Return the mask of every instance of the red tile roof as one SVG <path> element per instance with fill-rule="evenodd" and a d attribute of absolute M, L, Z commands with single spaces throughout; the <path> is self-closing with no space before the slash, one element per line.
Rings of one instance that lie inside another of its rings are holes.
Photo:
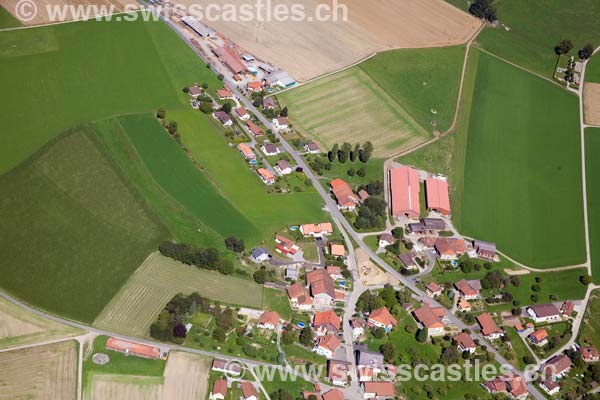
<path fill-rule="evenodd" d="M 387 327 L 388 326 L 397 326 L 397 320 L 393 317 L 385 306 L 372 311 L 371 312 L 368 317 L 369 320 L 372 320 L 380 323 Z"/>
<path fill-rule="evenodd" d="M 529 335 L 538 342 L 540 342 L 548 338 L 548 332 L 544 329 L 539 329 Z"/>
<path fill-rule="evenodd" d="M 344 400 L 344 396 L 342 392 L 340 390 L 336 389 L 332 389 L 327 392 L 323 394 L 323 400 Z"/>
<path fill-rule="evenodd" d="M 390 177 L 391 207 L 393 216 L 396 217 L 406 214 L 415 218 L 419 216 L 420 212 L 420 203 L 419 199 L 420 187 L 419 175 L 417 170 L 406 166 L 390 169 L 389 173 Z"/>
<path fill-rule="evenodd" d="M 127 353 L 142 357 L 158 359 L 160 356 L 160 352 L 159 348 L 134 342 L 118 339 L 111 337 L 106 341 L 106 348 L 110 350 L 119 351 L 117 352 Z"/>
<path fill-rule="evenodd" d="M 441 320 L 445 312 L 444 308 L 438 307 L 433 308 L 426 304 L 413 311 L 413 313 L 418 321 L 428 328 L 439 328 L 445 326 Z"/>
<path fill-rule="evenodd" d="M 482 333 L 486 336 L 497 333 L 501 332 L 489 313 L 483 313 L 477 316 L 477 321 L 481 328 Z"/>
<path fill-rule="evenodd" d="M 461 346 L 466 349 L 472 348 L 476 348 L 476 345 L 474 341 L 471 337 L 471 336 L 464 332 L 462 332 L 453 337 L 455 341 L 456 341 L 457 345 Z"/>
<path fill-rule="evenodd" d="M 218 379 L 214 381 L 213 387 L 211 393 L 214 394 L 220 394 L 225 397 L 227 394 L 227 381 L 224 379 Z"/>
<path fill-rule="evenodd" d="M 475 296 L 479 294 L 479 291 L 473 288 L 469 283 L 469 282 L 464 279 L 462 279 L 454 284 L 457 289 L 464 296 Z"/>
<path fill-rule="evenodd" d="M 278 324 L 281 319 L 280 315 L 275 311 L 266 311 L 260 316 L 259 320 L 259 324 L 269 324 L 275 326 Z"/>
<path fill-rule="evenodd" d="M 327 325 L 331 325 L 335 330 L 339 330 L 341 325 L 341 318 L 331 310 L 320 312 L 315 313 L 313 319 L 313 323 L 314 327 L 318 329 L 320 326 Z"/>
<path fill-rule="evenodd" d="M 392 397 L 396 396 L 396 391 L 393 383 L 385 381 L 386 382 L 364 382 L 365 393 L 376 393 L 376 396 L 381 397 Z"/>
<path fill-rule="evenodd" d="M 240 386 L 242 393 L 243 397 L 246 399 L 252 396 L 254 396 L 258 399 L 258 394 L 256 390 L 256 389 L 252 383 L 248 381 L 243 381 Z"/>
<path fill-rule="evenodd" d="M 447 238 L 441 237 L 436 239 L 434 245 L 437 251 L 440 255 L 455 256 L 462 254 L 466 251 L 466 243 L 463 239 L 453 238 Z"/>
<path fill-rule="evenodd" d="M 317 346 L 322 348 L 327 349 L 333 353 L 335 352 L 341 343 L 340 339 L 335 335 L 327 335 L 317 338 L 317 343 L 316 341 Z"/>
<path fill-rule="evenodd" d="M 433 209 L 440 212 L 444 214 L 450 214 L 451 211 L 450 204 L 448 186 L 447 182 L 443 180 L 435 178 L 429 178 L 425 180 L 426 193 L 427 201 L 427 206 L 429 209 Z"/>

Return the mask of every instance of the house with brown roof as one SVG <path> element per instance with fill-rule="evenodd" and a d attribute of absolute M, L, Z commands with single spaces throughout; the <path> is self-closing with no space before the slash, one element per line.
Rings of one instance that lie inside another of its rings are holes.
<path fill-rule="evenodd" d="M 336 281 L 343 278 L 341 267 L 332 265 L 326 267 L 327 272 L 334 281 Z"/>
<path fill-rule="evenodd" d="M 365 382 L 361 383 L 361 387 L 363 391 L 363 397 L 366 399 L 374 399 L 382 398 L 380 399 L 392 398 L 396 398 L 396 391 L 395 387 L 393 383 L 388 381 L 382 381 L 378 382 Z"/>
<path fill-rule="evenodd" d="M 443 219 L 437 218 L 421 218 L 418 223 L 409 223 L 407 226 L 407 233 L 416 235 L 420 236 L 425 235 L 438 235 L 439 232 L 446 230 L 446 224 Z"/>
<path fill-rule="evenodd" d="M 306 287 L 298 282 L 286 288 L 291 308 L 296 309 L 302 311 L 307 311 L 312 309 L 312 299 Z"/>
<path fill-rule="evenodd" d="M 386 332 L 390 332 L 394 326 L 396 326 L 398 322 L 391 314 L 386 306 L 373 310 L 370 312 L 367 320 L 368 324 L 372 325 L 372 326 L 384 328 Z"/>
<path fill-rule="evenodd" d="M 600 360 L 600 358 L 598 350 L 593 346 L 583 346 L 580 348 L 580 352 L 582 355 L 582 359 L 586 362 L 596 362 Z"/>
<path fill-rule="evenodd" d="M 466 300 L 474 300 L 480 298 L 480 291 L 472 286 L 468 280 L 462 279 L 455 283 L 454 285 L 457 290 L 462 297 Z"/>
<path fill-rule="evenodd" d="M 253 122 L 249 120 L 246 123 L 247 128 L 248 128 L 253 135 L 257 137 L 264 135 L 264 133 L 262 129 L 256 124 Z"/>
<path fill-rule="evenodd" d="M 384 248 L 391 245 L 395 243 L 395 239 L 393 235 L 387 232 L 380 235 L 378 245 L 380 248 Z"/>
<path fill-rule="evenodd" d="M 275 105 L 275 103 L 272 97 L 264 97 L 262 103 L 263 109 L 265 110 L 274 109 Z"/>
<path fill-rule="evenodd" d="M 257 327 L 261 329 L 275 330 L 279 324 L 282 319 L 280 315 L 275 311 L 266 311 L 262 313 L 259 319 Z"/>
<path fill-rule="evenodd" d="M 490 380 L 482 382 L 481 386 L 489 392 L 487 393 L 493 394 L 506 393 L 507 389 L 507 386 L 505 380 L 501 379 L 503 378 L 499 376 Z"/>
<path fill-rule="evenodd" d="M 361 318 L 355 318 L 350 321 L 350 325 L 352 328 L 352 334 L 354 339 L 358 338 L 363 335 L 364 335 L 365 331 L 365 327 L 367 326 L 367 321 Z"/>
<path fill-rule="evenodd" d="M 242 74 L 248 72 L 247 68 L 244 64 L 239 58 L 237 54 L 234 49 L 223 46 L 216 48 L 212 49 L 213 53 L 218 57 L 222 64 L 226 66 L 234 74 Z"/>
<path fill-rule="evenodd" d="M 573 313 L 575 305 L 574 304 L 572 301 L 566 301 L 561 305 L 560 314 L 566 317 L 571 317 L 571 316 Z"/>
<path fill-rule="evenodd" d="M 338 298 L 335 288 L 334 281 L 324 269 L 316 269 L 306 274 L 308 284 L 310 288 L 310 292 L 313 299 L 313 306 L 317 307 L 320 306 L 331 306 Z"/>
<path fill-rule="evenodd" d="M 261 149 L 265 155 L 269 156 L 273 156 L 277 155 L 281 152 L 278 146 L 272 143 L 266 143 L 261 146 Z"/>
<path fill-rule="evenodd" d="M 359 201 L 362 205 L 369 196 L 368 192 L 366 190 L 362 189 L 357 192 L 357 193 L 359 200 Z"/>
<path fill-rule="evenodd" d="M 188 94 L 194 98 L 195 98 L 199 97 L 202 93 L 202 89 L 199 86 L 197 82 L 195 82 L 192 86 L 188 88 Z"/>
<path fill-rule="evenodd" d="M 510 398 L 520 400 L 526 399 L 529 393 L 526 389 L 526 384 L 523 379 L 523 378 L 517 375 L 505 375 L 503 376 L 499 376 L 491 380 L 485 381 L 480 384 L 491 394 L 497 394 L 504 393 Z"/>
<path fill-rule="evenodd" d="M 316 154 L 320 153 L 320 148 L 316 142 L 312 141 L 310 142 L 305 144 L 304 148 L 307 153 L 312 154 Z"/>
<path fill-rule="evenodd" d="M 562 320 L 560 312 L 556 306 L 551 303 L 546 304 L 540 304 L 527 307 L 526 310 L 527 314 L 537 323 L 546 323 L 557 322 Z"/>
<path fill-rule="evenodd" d="M 277 252 L 284 255 L 289 255 L 294 256 L 301 248 L 293 241 L 281 235 L 276 235 L 275 240 L 277 244 L 276 249 Z"/>
<path fill-rule="evenodd" d="M 442 291 L 443 290 L 441 286 L 434 282 L 430 282 L 425 286 L 426 292 L 430 297 L 434 297 L 440 295 L 441 295 Z"/>
<path fill-rule="evenodd" d="M 229 375 L 236 375 L 236 376 L 241 374 L 241 366 L 236 363 L 231 363 L 225 360 L 214 358 L 212 365 L 212 370 L 218 372 L 225 373 Z"/>
<path fill-rule="evenodd" d="M 462 298 L 460 298 L 457 303 L 457 307 L 459 311 L 468 312 L 470 312 L 472 309 L 471 305 L 466 299 Z"/>
<path fill-rule="evenodd" d="M 376 374 L 376 372 L 374 368 L 365 366 L 358 366 L 357 371 L 359 382 L 368 382 L 373 381 L 374 377 Z"/>
<path fill-rule="evenodd" d="M 465 332 L 462 332 L 453 337 L 459 351 L 463 354 L 466 350 L 472 354 L 476 351 L 477 346 L 471 336 Z"/>
<path fill-rule="evenodd" d="M 348 382 L 348 378 L 350 374 L 350 367 L 351 363 L 346 361 L 336 360 L 332 360 L 328 362 L 328 369 L 327 376 L 332 385 L 337 386 L 347 386 Z"/>
<path fill-rule="evenodd" d="M 462 239 L 456 238 L 440 237 L 435 240 L 434 247 L 441 260 L 456 260 L 467 251 L 466 242 Z"/>
<path fill-rule="evenodd" d="M 420 213 L 420 202 L 419 198 L 420 188 L 420 182 L 418 170 L 405 166 L 389 169 L 390 198 L 392 215 L 396 218 L 406 217 L 415 219 L 419 217 Z"/>
<path fill-rule="evenodd" d="M 289 125 L 289 122 L 287 117 L 280 117 L 272 119 L 272 122 L 277 130 L 284 130 L 288 129 Z"/>
<path fill-rule="evenodd" d="M 317 336 L 323 336 L 329 334 L 337 334 L 340 329 L 341 325 L 341 319 L 335 312 L 331 310 L 326 310 L 328 311 L 318 312 L 313 315 L 313 330 Z"/>
<path fill-rule="evenodd" d="M 499 262 L 499 256 L 498 256 L 495 243 L 478 240 L 473 240 L 472 245 L 473 243 L 473 249 L 478 258 L 490 261 Z"/>
<path fill-rule="evenodd" d="M 225 86 L 225 87 L 216 91 L 217 95 L 218 95 L 219 99 L 223 100 L 228 99 L 232 99 L 233 97 L 233 93 L 229 88 Z"/>
<path fill-rule="evenodd" d="M 329 235 L 333 233 L 333 228 L 331 223 L 327 222 L 326 223 L 312 224 L 304 224 L 299 227 L 300 231 L 304 237 L 314 237 L 318 238 L 323 237 Z"/>
<path fill-rule="evenodd" d="M 217 379 L 213 384 L 212 390 L 211 391 L 209 397 L 210 400 L 224 400 L 227 395 L 227 381 L 224 379 Z"/>
<path fill-rule="evenodd" d="M 407 269 L 411 270 L 418 269 L 419 265 L 416 260 L 417 256 L 415 252 L 413 251 L 408 252 L 410 253 L 401 253 L 398 257 L 398 258 L 404 266 Z"/>
<path fill-rule="evenodd" d="M 548 343 L 548 332 L 544 329 L 538 329 L 529 335 L 528 338 L 531 343 L 537 346 L 543 346 Z"/>
<path fill-rule="evenodd" d="M 337 335 L 326 335 L 317 337 L 315 345 L 313 351 L 320 355 L 322 355 L 329 359 L 333 357 L 341 342 Z"/>
<path fill-rule="evenodd" d="M 250 119 L 250 115 L 247 110 L 243 107 L 239 107 L 235 109 L 235 112 L 240 120 L 248 120 Z"/>
<path fill-rule="evenodd" d="M 330 249 L 330 255 L 337 257 L 344 257 L 345 255 L 345 248 L 343 244 L 330 243 L 329 247 Z"/>
<path fill-rule="evenodd" d="M 549 377 L 561 378 L 568 374 L 572 367 L 572 363 L 569 357 L 564 354 L 554 356 L 547 361 L 544 366 L 544 372 L 546 377 L 551 376 Z"/>
<path fill-rule="evenodd" d="M 547 393 L 551 396 L 555 395 L 556 394 L 560 391 L 560 385 L 558 381 L 552 377 L 547 377 L 540 382 L 540 387 Z"/>
<path fill-rule="evenodd" d="M 216 111 L 212 114 L 215 119 L 216 119 L 220 121 L 224 126 L 232 126 L 233 122 L 230 116 L 226 112 L 222 111 Z"/>
<path fill-rule="evenodd" d="M 422 306 L 413 311 L 413 315 L 416 321 L 422 325 L 422 326 L 427 328 L 429 336 L 436 336 L 444 334 L 444 330 L 445 326 L 443 320 L 445 313 L 445 309 L 442 307 L 431 307 L 427 304 L 423 304 Z"/>
<path fill-rule="evenodd" d="M 482 313 L 476 318 L 479 325 L 482 333 L 484 337 L 490 340 L 498 339 L 504 335 L 503 331 L 498 327 L 489 313 Z"/>
<path fill-rule="evenodd" d="M 287 175 L 292 173 L 292 169 L 288 161 L 284 159 L 282 159 L 278 161 L 274 167 L 275 171 L 281 175 Z"/>
<path fill-rule="evenodd" d="M 258 400 L 258 394 L 256 390 L 256 389 L 252 383 L 248 381 L 245 381 L 240 384 L 240 388 L 242 393 L 242 400 Z"/>

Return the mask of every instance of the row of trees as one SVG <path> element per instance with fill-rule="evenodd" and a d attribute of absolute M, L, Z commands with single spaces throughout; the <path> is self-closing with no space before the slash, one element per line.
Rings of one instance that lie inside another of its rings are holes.
<path fill-rule="evenodd" d="M 559 56 L 566 55 L 573 49 L 573 45 L 570 39 L 562 39 L 554 48 L 555 53 Z M 589 59 L 592 55 L 594 50 L 594 46 L 589 43 L 582 47 L 578 52 L 578 59 L 583 60 Z"/>
<path fill-rule="evenodd" d="M 337 144 L 334 145 L 330 151 L 328 151 L 327 156 L 328 160 L 332 163 L 337 160 L 341 163 L 346 163 L 347 161 L 354 162 L 358 159 L 359 161 L 364 163 L 368 162 L 371 157 L 374 148 L 371 142 L 367 140 L 361 148 L 360 143 L 355 143 L 354 149 L 350 143 L 344 142 L 341 147 Z"/>
<path fill-rule="evenodd" d="M 165 256 L 189 265 L 194 265 L 203 269 L 216 270 L 225 275 L 233 274 L 234 270 L 233 264 L 230 260 L 221 257 L 218 250 L 214 248 L 198 248 L 190 245 L 164 241 L 159 246 L 159 250 L 161 254 Z"/>

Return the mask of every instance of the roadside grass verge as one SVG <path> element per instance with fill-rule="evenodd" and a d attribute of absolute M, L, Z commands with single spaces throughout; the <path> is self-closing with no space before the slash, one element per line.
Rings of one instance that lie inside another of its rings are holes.
<path fill-rule="evenodd" d="M 579 332 L 578 339 L 578 343 L 595 346 L 597 349 L 600 348 L 600 321 L 597 316 L 600 315 L 600 290 L 594 290 L 591 294 L 583 319 Z"/>

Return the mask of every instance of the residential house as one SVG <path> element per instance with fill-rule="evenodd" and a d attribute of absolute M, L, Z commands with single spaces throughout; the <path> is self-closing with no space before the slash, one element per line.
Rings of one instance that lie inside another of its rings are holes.
<path fill-rule="evenodd" d="M 388 381 L 381 381 L 379 382 L 365 382 L 361 383 L 361 387 L 363 391 L 363 397 L 366 399 L 377 399 L 396 398 L 396 391 L 395 387 L 393 383 Z"/>
<path fill-rule="evenodd" d="M 560 312 L 556 306 L 551 303 L 546 304 L 542 304 L 530 306 L 526 308 L 527 314 L 537 323 L 548 323 L 560 321 L 562 320 Z"/>
<path fill-rule="evenodd" d="M 485 260 L 499 262 L 499 256 L 498 256 L 495 243 L 477 240 L 473 240 L 473 248 L 478 258 L 484 259 Z"/>
<path fill-rule="evenodd" d="M 348 183 L 338 177 L 330 182 L 330 190 L 336 200 L 339 209 L 346 211 L 354 211 L 359 201 L 358 197 L 354 193 Z"/>
<path fill-rule="evenodd" d="M 362 382 L 373 381 L 374 377 L 376 376 L 375 369 L 371 367 L 363 366 L 359 366 L 357 369 L 358 379 L 359 377 L 359 382 Z"/>
<path fill-rule="evenodd" d="M 330 243 L 329 247 L 330 249 L 330 255 L 337 257 L 344 257 L 345 255 L 345 248 L 343 244 L 340 244 Z"/>
<path fill-rule="evenodd" d="M 379 238 L 379 244 L 378 244 L 380 248 L 384 248 L 391 245 L 395 243 L 395 239 L 392 234 L 388 233 L 383 233 Z"/>
<path fill-rule="evenodd" d="M 332 265 L 326 267 L 326 270 L 330 277 L 335 281 L 336 281 L 343 278 L 341 267 Z"/>
<path fill-rule="evenodd" d="M 334 282 L 325 269 L 315 269 L 306 274 L 306 278 L 313 300 L 313 306 L 330 306 L 339 298 L 336 292 Z M 343 293 L 342 295 L 342 301 L 343 299 Z"/>
<path fill-rule="evenodd" d="M 236 376 L 241 374 L 241 366 L 237 363 L 232 363 L 228 361 L 214 358 L 211 369 L 214 371 Z"/>
<path fill-rule="evenodd" d="M 275 311 L 266 311 L 260 316 L 257 327 L 261 329 L 275 330 L 279 324 L 282 319 L 279 314 Z"/>
<path fill-rule="evenodd" d="M 300 226 L 300 230 L 304 237 L 313 237 L 320 238 L 329 235 L 333 233 L 333 228 L 331 223 L 327 222 L 328 223 L 310 224 L 304 224 Z"/>
<path fill-rule="evenodd" d="M 295 283 L 295 284 L 288 286 L 286 290 L 289 298 L 291 307 L 298 310 L 303 311 L 307 311 L 312 309 L 312 299 L 306 287 L 299 283 Z"/>
<path fill-rule="evenodd" d="M 194 83 L 193 86 L 192 86 L 188 88 L 188 94 L 194 98 L 195 98 L 199 97 L 202 93 L 202 89 L 199 87 L 198 83 Z"/>
<path fill-rule="evenodd" d="M 434 282 L 430 282 L 425 286 L 426 292 L 430 297 L 434 297 L 440 295 L 441 295 L 442 291 L 443 290 L 441 286 Z"/>
<path fill-rule="evenodd" d="M 560 385 L 558 381 L 552 377 L 547 377 L 540 382 L 540 386 L 548 395 L 552 396 L 556 394 L 560 391 Z"/>
<path fill-rule="evenodd" d="M 237 146 L 240 151 L 246 160 L 254 160 L 256 159 L 256 155 L 248 145 L 244 143 L 241 143 Z"/>
<path fill-rule="evenodd" d="M 441 231 L 446 230 L 446 224 L 444 220 L 439 218 L 421 218 L 418 223 L 409 223 L 407 227 L 407 231 L 409 234 L 413 234 L 421 236 L 424 235 L 437 235 Z"/>
<path fill-rule="evenodd" d="M 266 169 L 262 168 L 257 168 L 257 173 L 263 182 L 267 185 L 272 185 L 275 181 L 275 177 L 271 172 Z"/>
<path fill-rule="evenodd" d="M 475 352 L 477 347 L 474 341 L 469 334 L 465 333 L 466 332 L 462 332 L 453 337 L 458 349 L 462 354 L 466 351 L 472 354 Z"/>
<path fill-rule="evenodd" d="M 328 362 L 328 372 L 327 376 L 332 385 L 337 386 L 346 386 L 348 383 L 348 378 L 350 374 L 350 370 L 349 367 L 351 363 L 346 361 L 336 360 L 332 360 Z"/>
<path fill-rule="evenodd" d="M 572 363 L 569 357 L 564 354 L 554 356 L 547 361 L 544 368 L 544 372 L 546 377 L 552 377 L 561 378 L 568 374 L 572 367 Z"/>
<path fill-rule="evenodd" d="M 528 338 L 531 343 L 537 346 L 543 346 L 548 343 L 548 332 L 544 329 L 538 329 L 529 335 Z"/>
<path fill-rule="evenodd" d="M 450 215 L 451 213 L 449 194 L 449 190 L 447 181 L 437 178 L 427 178 L 425 181 L 426 201 L 428 209 L 441 213 L 443 215 Z"/>
<path fill-rule="evenodd" d="M 276 70 L 267 75 L 265 79 L 270 86 L 278 86 L 282 88 L 287 88 L 293 86 L 296 82 L 287 72 L 280 70 Z"/>
<path fill-rule="evenodd" d="M 231 126 L 233 125 L 233 121 L 230 116 L 226 112 L 222 111 L 217 111 L 212 114 L 214 118 L 219 120 L 224 126 Z"/>
<path fill-rule="evenodd" d="M 357 367 L 364 367 L 371 368 L 376 375 L 381 371 L 384 365 L 384 357 L 382 353 L 367 350 L 366 346 L 361 345 L 355 347 L 355 351 L 356 363 Z"/>
<path fill-rule="evenodd" d="M 460 298 L 457 303 L 457 307 L 459 311 L 468 312 L 470 312 L 472 309 L 471 305 L 466 299 L 462 298 Z"/>
<path fill-rule="evenodd" d="M 453 284 L 458 291 L 461 296 L 466 300 L 472 300 L 480 298 L 480 289 L 472 286 L 469 281 L 463 279 Z"/>
<path fill-rule="evenodd" d="M 595 347 L 591 346 L 581 346 L 580 350 L 582 357 L 585 362 L 596 362 L 600 360 L 599 353 L 597 349 Z"/>
<path fill-rule="evenodd" d="M 266 261 L 270 258 L 269 254 L 267 250 L 261 247 L 257 247 L 252 250 L 250 257 L 251 261 L 255 263 L 261 263 Z"/>
<path fill-rule="evenodd" d="M 224 379 L 218 379 L 214 381 L 212 389 L 210 393 L 209 398 L 211 400 L 224 400 L 227 395 L 227 381 Z"/>
<path fill-rule="evenodd" d="M 325 335 L 317 338 L 315 346 L 313 349 L 317 354 L 322 355 L 329 359 L 331 359 L 340 345 L 342 341 L 335 335 Z"/>
<path fill-rule="evenodd" d="M 498 376 L 491 380 L 485 381 L 481 383 L 481 386 L 487 390 L 489 394 L 495 394 L 506 393 L 507 389 L 507 386 L 505 381 L 502 377 Z"/>
<path fill-rule="evenodd" d="M 323 400 L 344 400 L 344 393 L 339 390 L 334 388 L 326 392 L 322 395 Z"/>
<path fill-rule="evenodd" d="M 466 252 L 466 243 L 463 239 L 453 238 L 440 237 L 435 240 L 434 247 L 441 260 L 457 260 L 460 256 Z"/>
<path fill-rule="evenodd" d="M 313 330 L 317 336 L 323 336 L 329 334 L 337 334 L 340 329 L 341 325 L 341 319 L 335 312 L 331 310 L 320 312 L 315 313 L 313 317 Z"/>
<path fill-rule="evenodd" d="M 479 326 L 480 324 L 481 331 L 485 338 L 491 340 L 497 339 L 505 335 L 504 334 L 503 331 L 498 327 L 489 313 L 483 313 L 476 317 Z"/>
<path fill-rule="evenodd" d="M 299 274 L 300 272 L 298 267 L 293 265 L 291 265 L 286 267 L 285 278 L 291 280 L 296 280 L 299 278 Z"/>
<path fill-rule="evenodd" d="M 261 149 L 265 155 L 270 156 L 274 156 L 280 153 L 281 152 L 278 146 L 272 143 L 267 143 L 263 145 L 262 144 Z"/>
<path fill-rule="evenodd" d="M 384 328 L 386 332 L 390 332 L 393 327 L 397 325 L 397 321 L 391 314 L 388 309 L 384 306 L 370 312 L 367 320 L 368 324 L 372 325 L 372 326 Z"/>
<path fill-rule="evenodd" d="M 243 107 L 239 107 L 235 109 L 235 112 L 240 120 L 248 120 L 250 119 L 250 115 L 247 110 Z"/>
<path fill-rule="evenodd" d="M 274 99 L 271 97 L 265 97 L 264 99 L 263 97 L 262 105 L 264 110 L 274 109 L 275 105 Z"/>
<path fill-rule="evenodd" d="M 277 252 L 284 255 L 289 255 L 294 256 L 301 248 L 293 241 L 281 235 L 276 235 L 275 240 L 277 244 L 276 249 Z"/>
<path fill-rule="evenodd" d="M 278 161 L 274 167 L 275 171 L 281 175 L 287 175 L 292 173 L 292 169 L 288 161 L 284 159 L 282 159 Z"/>
<path fill-rule="evenodd" d="M 312 141 L 310 142 L 305 144 L 304 148 L 307 153 L 312 154 L 316 154 L 320 153 L 320 148 L 316 142 Z"/>
<path fill-rule="evenodd" d="M 248 91 L 257 92 L 261 92 L 263 89 L 263 85 L 262 81 L 251 81 L 247 83 L 247 89 Z"/>
<path fill-rule="evenodd" d="M 420 199 L 419 201 L 420 185 L 419 175 L 418 170 L 405 166 L 389 169 L 390 195 L 392 215 L 396 218 L 406 217 L 415 219 L 419 217 L 420 213 Z"/>
<path fill-rule="evenodd" d="M 560 314 L 566 317 L 571 317 L 571 316 L 573 313 L 575 305 L 574 304 L 572 301 L 566 301 L 561 305 Z"/>
<path fill-rule="evenodd" d="M 231 99 L 233 98 L 233 94 L 231 90 L 227 87 L 226 86 L 222 89 L 220 89 L 216 91 L 217 95 L 218 95 L 219 99 L 223 100 L 227 99 Z"/>
<path fill-rule="evenodd" d="M 401 253 L 398 257 L 399 259 L 405 267 L 406 268 L 410 270 L 413 269 L 418 269 L 419 267 L 418 263 L 416 261 L 416 252 L 412 251 L 408 253 Z"/>
<path fill-rule="evenodd" d="M 256 390 L 256 389 L 252 383 L 248 381 L 245 381 L 240 384 L 240 387 L 242 394 L 241 400 L 258 400 L 258 394 Z"/>
<path fill-rule="evenodd" d="M 413 311 L 413 315 L 417 322 L 428 329 L 428 336 L 436 336 L 444 334 L 444 330 L 445 326 L 443 320 L 445 313 L 445 309 L 441 307 L 431 307 L 427 304 L 423 304 L 422 306 L 417 309 Z"/>
<path fill-rule="evenodd" d="M 274 125 L 277 130 L 284 130 L 288 129 L 289 123 L 288 118 L 286 117 L 280 117 L 272 119 L 272 121 Z"/>
<path fill-rule="evenodd" d="M 350 321 L 350 324 L 352 328 L 352 334 L 354 339 L 356 339 L 362 336 L 365 332 L 365 328 L 367 324 L 366 320 L 358 318 L 355 318 Z"/>
<path fill-rule="evenodd" d="M 481 385 L 491 394 L 507 394 L 511 399 L 523 400 L 527 398 L 528 394 L 524 380 L 520 376 L 516 375 L 510 376 L 506 375 L 500 377 L 500 376 L 488 381 L 484 381 Z"/>
<path fill-rule="evenodd" d="M 252 121 L 248 120 L 246 123 L 247 128 L 248 128 L 253 135 L 257 137 L 264 135 L 264 133 L 260 127 Z"/>

